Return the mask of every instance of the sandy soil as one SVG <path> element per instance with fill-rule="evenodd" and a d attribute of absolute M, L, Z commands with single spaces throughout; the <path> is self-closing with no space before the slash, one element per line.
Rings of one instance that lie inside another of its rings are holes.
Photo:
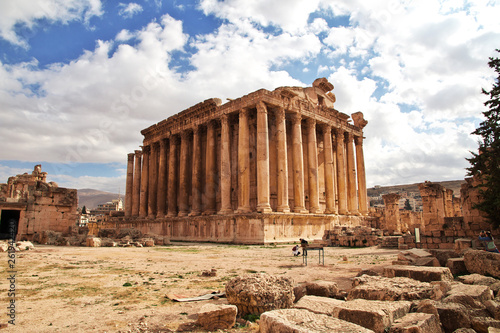
<path fill-rule="evenodd" d="M 372 247 L 356 249 L 340 248 L 325 248 L 325 265 L 318 265 L 318 251 L 310 252 L 308 266 L 302 265 L 302 257 L 293 257 L 291 250 L 292 245 L 264 246 L 248 246 L 209 244 L 175 243 L 170 246 L 159 246 L 152 248 L 104 248 L 37 246 L 34 250 L 16 253 L 15 278 L 16 307 L 15 326 L 10 325 L 0 332 L 152 332 L 203 331 L 194 325 L 198 310 L 206 303 L 227 304 L 226 299 L 192 302 L 174 302 L 164 296 L 173 294 L 189 297 L 202 295 L 217 291 L 224 291 L 225 283 L 235 276 L 260 272 L 291 277 L 297 283 L 317 280 L 336 281 L 343 290 L 350 288 L 352 278 L 362 269 L 389 264 L 396 258 L 398 251 Z M 8 295 L 8 262 L 7 253 L 1 253 L 1 268 L 0 323 L 8 323 L 7 308 L 11 299 Z M 229 332 L 240 332 L 255 331 L 255 325 L 233 329 Z M 202 271 L 217 269 L 216 277 L 201 277 Z"/>

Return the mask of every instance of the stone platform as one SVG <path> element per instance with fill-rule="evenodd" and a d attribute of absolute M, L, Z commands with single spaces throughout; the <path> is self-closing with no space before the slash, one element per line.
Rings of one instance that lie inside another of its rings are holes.
<path fill-rule="evenodd" d="M 166 217 L 161 219 L 127 218 L 113 217 L 101 227 L 114 229 L 133 228 L 140 230 L 143 234 L 152 233 L 169 237 L 173 241 L 232 243 L 239 244 L 262 244 L 296 242 L 299 238 L 312 239 L 322 239 L 325 230 L 329 230 L 336 226 L 342 225 L 351 227 L 368 224 L 366 217 L 357 216 L 319 214 L 278 213 L 250 213 L 246 214 L 213 215 L 189 217 Z"/>

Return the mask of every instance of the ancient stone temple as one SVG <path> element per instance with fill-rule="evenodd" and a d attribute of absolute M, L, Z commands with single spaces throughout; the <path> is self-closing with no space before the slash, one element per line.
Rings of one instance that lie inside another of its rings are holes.
<path fill-rule="evenodd" d="M 128 155 L 125 209 L 125 216 L 116 227 L 135 227 L 146 231 L 170 236 L 172 240 L 208 241 L 246 243 L 262 243 L 295 240 L 299 237 L 321 238 L 324 231 L 334 224 L 360 224 L 368 211 L 363 148 L 363 128 L 367 123 L 361 112 L 352 113 L 352 118 L 334 109 L 335 95 L 330 92 L 334 86 L 324 78 L 314 80 L 313 87 L 281 87 L 271 91 L 262 89 L 223 104 L 219 98 L 208 99 L 141 131 L 144 136 L 142 149 Z"/>
<path fill-rule="evenodd" d="M 47 172 L 42 172 L 41 165 L 36 165 L 31 174 L 26 173 L 15 176 L 9 178 L 7 184 L 0 184 L 0 239 L 10 239 L 13 233 L 17 240 L 32 240 L 36 235 L 49 230 L 57 232 L 68 233 L 72 227 L 77 226 L 78 216 L 78 203 L 77 190 L 58 187 L 56 183 L 47 181 Z"/>

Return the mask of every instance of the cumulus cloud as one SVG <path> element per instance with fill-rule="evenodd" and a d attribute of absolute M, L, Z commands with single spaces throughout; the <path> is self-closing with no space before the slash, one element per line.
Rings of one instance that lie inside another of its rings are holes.
<path fill-rule="evenodd" d="M 14 1 L 0 1 L 0 37 L 13 44 L 27 48 L 29 38 L 35 31 L 40 20 L 46 20 L 52 23 L 59 22 L 66 24 L 72 21 L 79 20 L 88 24 L 89 20 L 94 16 L 100 16 L 103 14 L 100 0 L 72 0 L 62 1 L 40 0 L 35 1 L 27 0 L 18 0 Z M 15 27 L 23 27 L 21 34 Z"/>
<path fill-rule="evenodd" d="M 119 3 L 118 7 L 120 8 L 119 11 L 119 15 L 125 18 L 131 18 L 135 15 L 143 11 L 143 7 L 140 5 L 136 3 L 131 3 L 125 4 L 123 3 Z"/>

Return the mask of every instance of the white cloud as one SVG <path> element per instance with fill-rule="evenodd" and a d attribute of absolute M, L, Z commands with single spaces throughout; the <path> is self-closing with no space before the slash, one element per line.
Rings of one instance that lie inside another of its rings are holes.
<path fill-rule="evenodd" d="M 37 20 L 47 20 L 50 22 L 59 22 L 66 24 L 71 21 L 81 20 L 88 24 L 91 17 L 102 15 L 101 2 L 98 0 L 72 0 L 62 1 L 40 0 L 35 1 L 27 0 L 18 0 L 14 1 L 0 1 L 0 37 L 13 44 L 24 47 L 28 47 L 28 41 L 31 35 L 36 34 Z M 18 35 L 15 30 L 15 25 L 20 25 L 26 28 L 22 35 Z"/>
<path fill-rule="evenodd" d="M 126 4 L 122 3 L 119 3 L 118 7 L 120 8 L 119 13 L 119 15 L 125 18 L 131 18 L 135 15 L 143 11 L 143 7 L 140 5 L 136 3 L 130 3 Z"/>

